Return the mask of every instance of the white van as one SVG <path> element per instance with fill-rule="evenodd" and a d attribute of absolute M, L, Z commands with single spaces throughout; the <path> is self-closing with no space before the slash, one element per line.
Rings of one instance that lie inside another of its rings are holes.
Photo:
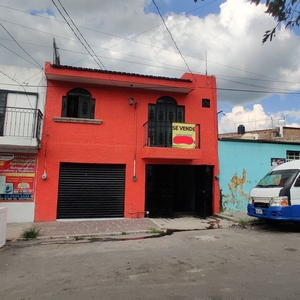
<path fill-rule="evenodd" d="M 273 169 L 262 178 L 256 186 L 251 190 L 247 210 L 249 216 L 273 220 L 286 221 L 300 221 L 300 160 L 297 160 L 285 163 L 278 166 Z"/>

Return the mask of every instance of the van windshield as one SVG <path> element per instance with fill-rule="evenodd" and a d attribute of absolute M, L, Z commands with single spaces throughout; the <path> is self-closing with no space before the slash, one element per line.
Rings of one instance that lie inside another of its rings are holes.
<path fill-rule="evenodd" d="M 262 178 L 257 185 L 257 187 L 283 187 L 292 183 L 299 171 L 300 170 L 294 169 L 290 169 L 288 170 L 277 170 L 271 171 Z"/>

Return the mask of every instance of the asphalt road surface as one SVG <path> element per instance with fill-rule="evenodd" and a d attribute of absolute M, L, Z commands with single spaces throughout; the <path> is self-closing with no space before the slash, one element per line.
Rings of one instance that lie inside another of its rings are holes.
<path fill-rule="evenodd" d="M 215 300 L 228 299 L 300 299 L 300 229 L 298 225 L 287 225 L 283 227 L 271 227 L 263 224 L 245 229 L 236 227 L 175 233 L 166 237 L 120 241 L 73 241 L 66 243 L 50 241 L 46 242 L 16 242 L 6 246 L 0 250 L 0 300 L 15 300 L 70 299 L 74 300 L 97 299 L 157 299 L 192 300 L 209 299 Z"/>

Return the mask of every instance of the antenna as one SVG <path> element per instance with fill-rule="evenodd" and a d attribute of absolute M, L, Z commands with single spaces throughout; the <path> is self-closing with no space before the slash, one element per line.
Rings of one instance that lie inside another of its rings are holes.
<path fill-rule="evenodd" d="M 58 48 L 56 44 L 55 38 L 53 38 L 53 65 L 59 66 L 60 64 L 60 57 L 58 52 Z"/>
<path fill-rule="evenodd" d="M 206 67 L 206 76 L 207 74 L 207 51 L 205 51 L 205 55 Z"/>

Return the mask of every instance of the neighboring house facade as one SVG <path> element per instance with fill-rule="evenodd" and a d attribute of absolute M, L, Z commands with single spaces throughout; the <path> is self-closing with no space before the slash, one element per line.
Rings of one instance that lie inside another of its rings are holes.
<path fill-rule="evenodd" d="M 58 219 L 109 218 L 175 217 L 179 214 L 189 213 L 201 217 L 209 216 L 219 211 L 219 187 L 217 179 L 219 174 L 218 159 L 216 79 L 211 76 L 185 74 L 180 78 L 170 78 L 52 65 L 46 62 L 45 73 L 48 83 L 42 146 L 38 156 L 36 205 L 35 210 L 35 221 L 54 221 Z"/>
<path fill-rule="evenodd" d="M 248 198 L 250 191 L 259 181 L 265 174 L 278 164 L 296 159 L 300 159 L 300 128 L 286 127 L 278 127 L 274 129 L 262 130 L 247 132 L 241 127 L 239 127 L 240 132 L 224 134 L 219 134 L 219 157 L 220 171 L 221 209 L 228 211 L 247 211 Z"/>
<path fill-rule="evenodd" d="M 22 222 L 34 222 L 35 195 L 35 185 L 37 162 L 37 154 L 41 144 L 41 134 L 45 101 L 46 83 L 44 72 L 42 69 L 0 65 L 0 207 L 7 207 L 7 223 Z"/>

